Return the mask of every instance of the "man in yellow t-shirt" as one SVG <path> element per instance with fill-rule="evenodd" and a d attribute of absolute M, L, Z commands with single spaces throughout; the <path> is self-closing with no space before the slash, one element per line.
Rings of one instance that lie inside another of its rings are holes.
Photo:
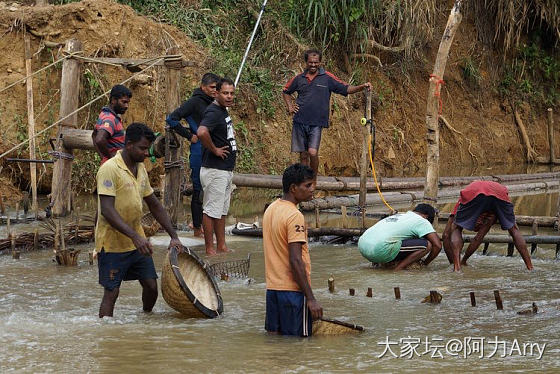
<path fill-rule="evenodd" d="M 300 202 L 312 200 L 314 189 L 314 172 L 310 167 L 300 164 L 295 164 L 288 167 L 284 172 L 282 180 L 283 186 L 283 196 L 268 207 L 263 218 L 263 239 L 265 263 L 266 291 L 266 315 L 265 328 L 267 332 L 273 334 L 302 336 L 306 337 L 311 335 L 312 320 L 321 318 L 323 310 L 314 297 L 310 284 L 310 260 L 307 242 L 307 231 L 303 214 L 298 210 L 297 206 Z"/>
<path fill-rule="evenodd" d="M 125 138 L 125 147 L 101 166 L 97 174 L 98 206 L 98 217 L 95 233 L 96 252 L 98 253 L 99 282 L 105 289 L 99 312 L 99 317 L 113 316 L 113 310 L 119 293 L 120 285 L 123 280 L 139 280 L 142 287 L 143 310 L 147 313 L 151 311 L 157 299 L 157 276 L 152 257 L 153 250 L 143 231 L 141 223 L 142 213 L 142 202 L 145 201 L 153 216 L 165 229 L 171 237 L 169 248 L 181 247 L 181 243 L 164 208 L 154 195 L 143 162 L 155 137 L 154 132 L 143 123 L 133 123 L 127 128 Z"/>

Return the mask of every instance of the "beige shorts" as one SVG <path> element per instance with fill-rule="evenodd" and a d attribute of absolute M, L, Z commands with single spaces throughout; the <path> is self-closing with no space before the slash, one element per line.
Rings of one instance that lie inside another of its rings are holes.
<path fill-rule="evenodd" d="M 232 182 L 233 172 L 218 169 L 201 167 L 200 172 L 200 176 L 203 192 L 203 213 L 212 218 L 218 219 L 228 214 L 230 203 L 230 198 L 232 190 Z"/>

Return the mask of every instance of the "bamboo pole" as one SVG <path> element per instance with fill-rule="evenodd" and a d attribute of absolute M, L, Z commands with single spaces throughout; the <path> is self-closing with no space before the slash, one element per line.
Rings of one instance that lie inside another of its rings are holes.
<path fill-rule="evenodd" d="M 77 123 L 77 114 L 73 114 L 62 122 L 59 126 L 57 151 L 61 152 L 68 156 L 63 158 L 58 158 L 54 164 L 52 183 L 51 203 L 53 204 L 52 214 L 56 217 L 66 216 L 71 210 L 71 185 L 72 163 L 73 151 L 63 145 L 61 137 L 64 127 L 76 127 Z M 60 107 L 59 116 L 62 118 L 75 111 L 78 107 L 78 102 L 80 82 L 80 62 L 75 59 L 66 59 L 63 63 L 62 70 L 60 100 Z M 76 39 L 71 39 L 66 44 L 65 50 L 69 53 L 81 50 L 81 42 Z"/>
<path fill-rule="evenodd" d="M 166 139 L 165 156 L 165 180 L 164 205 L 169 215 L 173 225 L 176 226 L 180 204 L 180 191 L 182 172 L 182 168 L 177 164 L 180 162 L 182 153 L 181 148 L 182 141 L 180 137 L 175 136 L 172 130 L 166 130 L 165 135 Z M 180 103 L 180 92 L 181 70 L 168 66 L 166 70 L 167 74 L 166 96 L 168 113 L 170 113 L 178 107 Z M 176 142 L 176 147 L 171 146 L 172 141 Z M 170 52 L 175 53 L 175 48 Z"/>
<path fill-rule="evenodd" d="M 439 165 L 439 127 L 438 120 L 441 109 L 440 105 L 441 99 L 441 87 L 450 48 L 457 29 L 462 19 L 461 8 L 462 0 L 456 0 L 450 13 L 445 30 L 440 43 L 433 71 L 430 77 L 427 104 L 426 124 L 427 128 L 427 163 L 426 182 L 424 190 L 424 200 L 429 203 L 436 203 L 438 195 Z"/>
<path fill-rule="evenodd" d="M 36 159 L 35 124 L 34 110 L 33 89 L 32 79 L 30 76 L 26 81 L 27 103 L 28 127 L 29 149 L 29 158 L 33 160 Z M 30 162 L 30 170 L 32 198 L 32 209 L 36 219 L 38 216 L 37 185 L 37 174 L 36 163 Z M 28 35 L 25 35 L 24 43 L 25 45 L 25 57 L 26 75 L 29 76 L 32 74 L 32 56 L 30 44 L 30 39 Z"/>
<path fill-rule="evenodd" d="M 371 129 L 371 104 L 372 94 L 371 90 L 367 90 L 364 92 L 366 105 L 365 106 L 365 116 L 366 122 L 362 128 L 362 153 L 360 163 L 360 184 L 359 203 L 359 207 L 363 209 L 365 207 L 367 188 L 367 178 L 369 167 L 368 156 L 369 136 Z"/>
<path fill-rule="evenodd" d="M 553 112 L 552 108 L 548 108 L 547 110 L 548 116 L 548 130 L 549 150 L 549 154 L 550 164 L 554 164 L 556 159 L 555 156 L 555 148 L 554 131 L 554 127 Z"/>

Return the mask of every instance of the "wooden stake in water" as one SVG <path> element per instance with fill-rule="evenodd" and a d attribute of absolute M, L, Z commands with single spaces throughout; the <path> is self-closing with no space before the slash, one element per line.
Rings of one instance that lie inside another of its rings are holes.
<path fill-rule="evenodd" d="M 75 230 L 75 242 L 76 244 L 79 243 L 79 232 L 80 222 L 80 218 L 78 215 L 77 218 Z"/>
<path fill-rule="evenodd" d="M 502 300 L 500 294 L 498 290 L 494 290 L 494 295 L 497 309 L 499 310 L 503 310 L 503 305 Z"/>
<path fill-rule="evenodd" d="M 511 257 L 513 256 L 514 248 L 514 243 L 508 243 L 507 253 L 507 257 Z"/>
<path fill-rule="evenodd" d="M 348 228 L 348 220 L 347 211 L 347 207 L 343 205 L 342 207 L 341 205 L 342 223 L 343 228 Z"/>
<path fill-rule="evenodd" d="M 476 302 L 475 293 L 471 291 L 470 294 L 470 296 L 471 306 L 474 307 L 476 306 Z"/>
<path fill-rule="evenodd" d="M 19 202 L 16 202 L 15 209 L 15 221 L 18 222 L 19 218 Z"/>
<path fill-rule="evenodd" d="M 334 293 L 335 289 L 334 277 L 332 275 L 328 280 L 328 288 L 330 293 Z"/>
<path fill-rule="evenodd" d="M 396 300 L 401 299 L 400 288 L 398 287 L 394 287 L 394 292 Z"/>
<path fill-rule="evenodd" d="M 361 212 L 361 228 L 364 229 L 365 229 L 365 222 L 366 214 L 366 210 L 364 207 Z"/>
<path fill-rule="evenodd" d="M 320 228 L 320 211 L 318 207 L 316 207 L 315 210 L 315 222 L 316 228 Z"/>
<path fill-rule="evenodd" d="M 93 252 L 89 252 L 88 254 L 89 258 L 89 264 L 92 265 L 93 265 L 94 261 L 94 257 L 93 259 L 94 254 Z"/>
<path fill-rule="evenodd" d="M 537 234 L 538 236 L 538 223 L 536 219 L 533 220 L 532 229 L 532 235 L 536 236 Z M 531 243 L 531 255 L 535 253 L 537 249 L 537 243 Z"/>
<path fill-rule="evenodd" d="M 355 289 L 351 288 L 349 290 L 349 295 L 351 296 L 355 296 Z"/>
<path fill-rule="evenodd" d="M 38 241 L 39 237 L 38 233 L 38 229 L 36 228 L 34 232 L 33 245 L 34 250 L 37 251 L 38 249 Z"/>
<path fill-rule="evenodd" d="M 11 237 L 11 221 L 9 216 L 7 216 L 7 238 L 10 239 Z"/>
<path fill-rule="evenodd" d="M 370 287 L 368 287 L 366 295 L 366 297 L 370 297 L 371 299 L 372 295 L 372 288 Z"/>
<path fill-rule="evenodd" d="M 5 214 L 4 199 L 3 195 L 4 194 L 0 193 L 0 212 L 2 215 Z"/>

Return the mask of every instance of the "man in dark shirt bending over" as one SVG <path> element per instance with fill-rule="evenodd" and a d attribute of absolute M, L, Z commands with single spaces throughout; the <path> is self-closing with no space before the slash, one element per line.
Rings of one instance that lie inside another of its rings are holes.
<path fill-rule="evenodd" d="M 202 236 L 202 201 L 201 199 L 202 187 L 200 180 L 200 170 L 202 162 L 202 147 L 196 134 L 205 111 L 216 95 L 216 86 L 220 79 L 218 76 L 212 73 L 205 73 L 202 78 L 200 87 L 195 90 L 190 98 L 182 103 L 180 107 L 167 116 L 166 121 L 170 128 L 183 137 L 187 138 L 190 142 L 190 151 L 189 162 L 191 170 L 191 180 L 193 184 L 193 193 L 191 201 L 191 211 L 193 222 L 194 236 Z M 182 126 L 180 122 L 181 119 L 187 120 L 189 127 Z"/>
<path fill-rule="evenodd" d="M 233 123 L 227 109 L 233 104 L 234 94 L 234 82 L 227 78 L 221 78 L 216 87 L 217 92 L 215 101 L 207 107 L 198 129 L 197 135 L 203 146 L 202 165 L 200 175 L 203 192 L 203 226 L 206 250 L 207 255 L 216 255 L 216 250 L 213 245 L 213 235 L 215 232 L 218 252 L 228 252 L 225 241 L 225 218 L 228 213 L 232 188 L 233 171 L 235 167 L 237 147 L 235 139 Z"/>

